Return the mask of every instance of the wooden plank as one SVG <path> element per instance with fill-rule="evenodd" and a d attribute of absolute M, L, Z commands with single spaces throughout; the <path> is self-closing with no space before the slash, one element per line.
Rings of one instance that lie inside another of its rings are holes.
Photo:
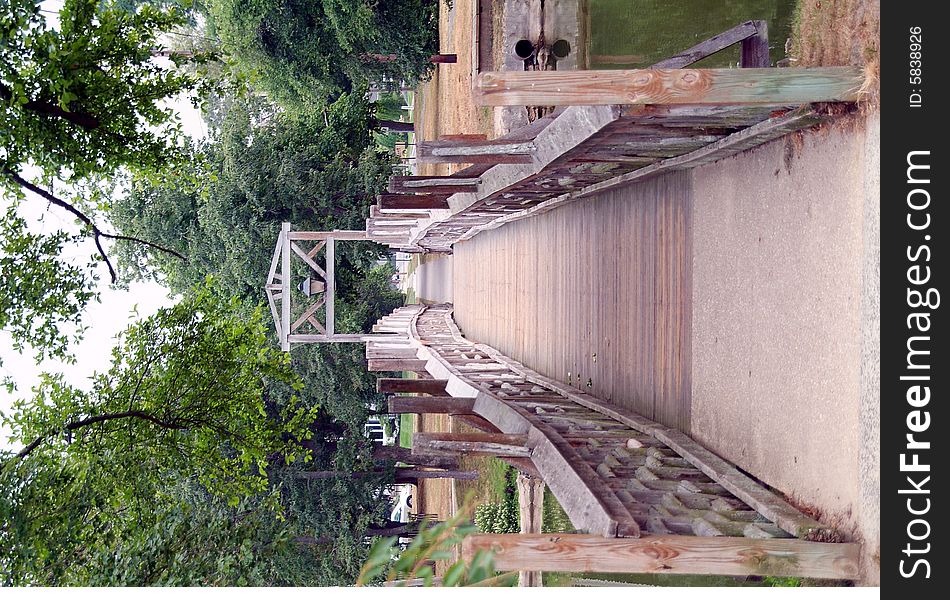
<path fill-rule="evenodd" d="M 522 435 L 478 433 L 474 434 L 440 433 L 421 432 L 413 434 L 412 446 L 414 454 L 418 450 L 422 454 L 445 453 L 457 453 L 494 456 L 501 457 L 516 457 L 529 458 L 532 452 L 526 445 L 528 436 Z"/>
<path fill-rule="evenodd" d="M 327 237 L 325 248 L 326 272 L 325 288 L 324 295 L 326 308 L 325 309 L 325 326 L 326 334 L 332 337 L 335 333 L 335 245 L 336 237 Z"/>
<path fill-rule="evenodd" d="M 501 432 L 496 426 L 486 419 L 478 415 L 472 414 L 457 414 L 453 413 L 451 416 L 455 419 L 474 429 L 487 433 L 499 433 Z"/>
<path fill-rule="evenodd" d="M 431 380 L 400 378 L 379 378 L 377 381 L 377 391 L 381 393 L 420 393 L 435 395 L 445 395 L 445 391 L 448 381 L 444 379 L 429 379 Z"/>
<path fill-rule="evenodd" d="M 747 21 L 677 54 L 654 64 L 651 68 L 656 69 L 680 69 L 731 46 L 757 34 L 758 29 L 756 24 L 763 21 Z"/>
<path fill-rule="evenodd" d="M 329 238 L 333 238 L 337 240 L 364 240 L 368 239 L 365 231 L 359 230 L 335 230 L 331 231 L 314 232 L 298 231 L 290 232 L 290 240 L 326 240 Z"/>
<path fill-rule="evenodd" d="M 462 192 L 466 193 L 477 192 L 479 177 L 466 178 L 447 176 L 392 176 L 389 181 L 388 191 L 392 193 L 411 193 L 420 192 L 424 193 L 451 194 Z"/>
<path fill-rule="evenodd" d="M 474 398 L 457 398 L 449 396 L 391 396 L 388 400 L 388 412 L 392 414 L 412 413 L 423 414 L 451 414 L 456 415 L 473 414 Z"/>
<path fill-rule="evenodd" d="M 439 136 L 439 141 L 458 141 L 462 142 L 469 141 L 487 141 L 487 135 L 479 133 L 477 134 L 448 134 Z"/>
<path fill-rule="evenodd" d="M 372 358 L 368 360 L 368 371 L 424 371 L 427 361 L 419 359 L 396 359 Z"/>
<path fill-rule="evenodd" d="M 756 29 L 755 35 L 749 37 L 743 40 L 741 44 L 740 57 L 740 66 L 743 68 L 764 68 L 770 66 L 769 46 L 768 37 L 767 21 L 761 20 L 753 21 Z"/>
<path fill-rule="evenodd" d="M 325 302 L 325 297 L 321 296 L 318 300 L 313 303 L 291 326 L 291 332 L 295 331 L 297 328 L 305 322 L 311 319 L 314 314 Z M 320 327 L 317 327 L 325 332 L 325 328 L 317 323 Z"/>
<path fill-rule="evenodd" d="M 443 194 L 381 194 L 377 196 L 377 206 L 382 210 L 407 209 L 411 210 L 422 209 L 448 209 L 447 196 Z"/>
<path fill-rule="evenodd" d="M 864 78 L 862 70 L 856 67 L 822 67 L 817 68 L 759 69 L 709 69 L 639 70 L 492 72 L 479 75 L 473 92 L 476 104 L 486 106 L 548 106 L 638 104 L 770 104 L 781 103 L 802 104 L 816 102 L 856 101 Z"/>
<path fill-rule="evenodd" d="M 521 164 L 531 164 L 536 147 L 533 141 L 519 142 L 514 142 L 503 140 L 479 141 L 450 141 L 420 142 L 417 146 L 417 161 L 424 164 L 453 163 Z"/>
<path fill-rule="evenodd" d="M 291 319 L 291 290 L 290 285 L 291 281 L 291 224 L 283 221 L 280 238 L 281 250 L 281 328 L 279 336 L 282 351 L 290 351 Z"/>
<path fill-rule="evenodd" d="M 462 557 L 469 562 L 478 550 L 493 551 L 496 569 L 503 571 L 513 570 L 618 573 L 711 574 L 739 576 L 773 576 L 844 580 L 857 578 L 859 574 L 860 545 L 811 542 L 793 539 L 762 539 L 643 534 L 640 538 L 608 538 L 579 534 L 480 534 L 466 537 L 462 546 Z"/>

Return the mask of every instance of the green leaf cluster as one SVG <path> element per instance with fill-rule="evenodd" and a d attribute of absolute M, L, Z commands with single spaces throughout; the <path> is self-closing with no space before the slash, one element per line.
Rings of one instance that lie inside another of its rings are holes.
<path fill-rule="evenodd" d="M 210 0 L 209 25 L 222 42 L 222 47 L 237 70 L 246 73 L 254 87 L 263 91 L 285 108 L 302 113 L 319 109 L 343 93 L 348 93 L 366 82 L 409 81 L 426 78 L 431 72 L 430 56 L 438 52 L 438 0 Z M 374 55 L 395 56 L 395 60 L 378 60 Z"/>
<path fill-rule="evenodd" d="M 295 388 L 300 385 L 285 356 L 268 342 L 260 313 L 249 317 L 233 300 L 225 300 L 209 282 L 189 293 L 181 302 L 127 328 L 113 352 L 111 369 L 94 376 L 89 390 L 74 388 L 57 375 L 46 375 L 30 400 L 19 400 L 3 421 L 23 449 L 0 457 L 0 571 L 6 583 L 58 585 L 86 583 L 91 565 L 100 564 L 116 544 L 143 553 L 154 538 L 169 541 L 160 530 L 168 514 L 178 512 L 183 527 L 189 518 L 179 513 L 200 514 L 202 502 L 183 503 L 176 488 L 186 482 L 218 507 L 219 515 L 204 513 L 201 518 L 217 519 L 251 501 L 272 525 L 281 514 L 280 497 L 269 481 L 267 470 L 293 453 L 302 454 L 297 440 L 307 439 L 314 412 L 290 397 L 277 406 L 269 405 L 264 391 L 270 380 Z"/>
<path fill-rule="evenodd" d="M 470 561 L 454 560 L 455 550 L 466 536 L 476 532 L 477 528 L 468 521 L 471 510 L 471 496 L 460 511 L 448 521 L 424 526 L 410 544 L 400 552 L 395 552 L 396 538 L 381 538 L 374 543 L 357 580 L 357 585 L 372 585 L 384 581 L 398 585 L 405 585 L 420 578 L 425 586 L 435 585 L 434 572 L 430 563 L 434 561 L 453 561 L 447 568 L 438 585 L 445 587 L 470 586 L 512 586 L 517 580 L 517 572 L 496 574 L 491 553 L 484 551 L 477 552 Z"/>

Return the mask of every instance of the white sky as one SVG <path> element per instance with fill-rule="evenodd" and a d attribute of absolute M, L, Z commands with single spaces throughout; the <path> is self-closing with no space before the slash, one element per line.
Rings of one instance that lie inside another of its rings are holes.
<path fill-rule="evenodd" d="M 12 376 L 19 388 L 12 396 L 4 388 L 0 388 L 0 410 L 8 414 L 13 401 L 18 398 L 30 398 L 32 386 L 38 383 L 41 372 L 62 372 L 69 383 L 81 387 L 88 387 L 89 379 L 95 371 L 105 371 L 109 366 L 111 350 L 115 344 L 115 336 L 137 318 L 143 318 L 154 314 L 159 308 L 173 304 L 166 288 L 153 282 L 132 284 L 128 291 L 110 288 L 108 271 L 103 263 L 97 267 L 100 275 L 99 288 L 101 298 L 99 303 L 91 303 L 83 316 L 83 324 L 89 327 L 82 342 L 72 348 L 78 362 L 70 366 L 57 361 L 46 361 L 39 365 L 35 365 L 31 349 L 19 355 L 12 348 L 9 334 L 0 330 L 0 356 L 2 360 L 0 374 Z M 28 193 L 28 200 L 23 203 L 22 215 L 29 220 L 32 230 L 51 232 L 59 229 L 78 233 L 78 229 L 70 215 L 56 207 L 49 207 L 47 202 Z M 185 99 L 169 103 L 180 115 L 185 132 L 195 138 L 207 136 L 207 128 L 199 112 Z M 79 264 L 85 264 L 89 256 L 98 254 L 91 240 L 71 249 L 67 257 L 76 259 Z M 0 448 L 14 448 L 9 441 L 9 430 L 0 427 Z M 60 0 L 42 3 L 44 9 L 58 10 L 63 4 Z M 100 218 L 96 222 L 105 232 L 114 230 Z"/>

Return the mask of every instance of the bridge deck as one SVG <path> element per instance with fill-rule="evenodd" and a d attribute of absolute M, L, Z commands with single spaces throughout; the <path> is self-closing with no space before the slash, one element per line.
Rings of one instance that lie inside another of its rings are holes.
<path fill-rule="evenodd" d="M 682 431 L 689 431 L 690 321 L 690 180 L 685 173 L 675 173 L 599 195 L 595 212 L 586 201 L 573 202 L 556 210 L 485 232 L 455 246 L 453 262 L 455 319 L 468 339 L 485 342 L 543 374 Z"/>

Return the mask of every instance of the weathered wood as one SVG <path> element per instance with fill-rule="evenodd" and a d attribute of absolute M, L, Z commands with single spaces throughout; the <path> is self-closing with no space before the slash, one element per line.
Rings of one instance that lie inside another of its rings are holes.
<path fill-rule="evenodd" d="M 365 61 L 376 62 L 393 62 L 399 59 L 397 54 L 368 53 L 360 54 L 360 58 Z M 437 64 L 442 63 L 457 63 L 457 54 L 446 54 L 440 53 L 431 55 L 429 61 L 431 63 Z"/>
<path fill-rule="evenodd" d="M 411 210 L 422 209 L 448 209 L 448 204 L 446 201 L 448 195 L 440 194 L 381 194 L 377 196 L 377 206 L 382 210 L 407 209 Z"/>
<path fill-rule="evenodd" d="M 335 249 L 336 237 L 326 237 L 325 251 L 326 272 L 324 296 L 325 302 L 325 332 L 327 336 L 332 338 L 335 333 L 335 290 L 336 286 L 335 277 Z"/>
<path fill-rule="evenodd" d="M 395 483 L 409 482 L 409 480 L 428 479 L 444 479 L 473 480 L 478 478 L 478 471 L 462 470 L 423 469 L 398 467 L 393 470 Z M 364 478 L 379 475 L 378 471 L 368 472 L 328 471 L 306 471 L 297 473 L 296 477 L 300 479 L 316 480 L 344 478 Z"/>
<path fill-rule="evenodd" d="M 413 452 L 434 453 L 442 452 L 487 455 L 503 457 L 531 457 L 531 450 L 525 446 L 527 439 L 524 435 L 478 433 L 477 434 L 437 433 L 420 432 L 413 435 Z"/>
<path fill-rule="evenodd" d="M 516 481 L 519 499 L 519 517 L 520 533 L 539 534 L 542 530 L 542 508 L 545 483 L 539 478 L 530 477 L 519 471 Z M 540 587 L 542 583 L 542 575 L 540 571 L 519 571 L 519 587 Z"/>
<path fill-rule="evenodd" d="M 738 153 L 789 133 L 822 122 L 825 118 L 806 107 L 802 109 L 773 117 L 751 126 L 694 151 L 657 162 L 638 170 L 593 184 L 571 194 L 572 199 L 581 198 L 596 194 L 664 173 L 683 170 L 704 165 Z"/>
<path fill-rule="evenodd" d="M 429 379 L 425 380 L 421 379 L 397 378 L 379 378 L 377 381 L 377 391 L 381 393 L 420 393 L 435 395 L 445 395 L 446 390 L 447 380 L 443 379 Z"/>
<path fill-rule="evenodd" d="M 747 21 L 727 30 L 675 55 L 654 64 L 651 68 L 656 69 L 680 69 L 707 57 L 757 34 L 757 21 Z"/>
<path fill-rule="evenodd" d="M 501 459 L 522 473 L 542 481 L 544 479 L 531 459 L 520 457 L 506 457 Z"/>
<path fill-rule="evenodd" d="M 485 141 L 488 139 L 486 134 L 448 134 L 439 136 L 439 141 L 457 141 L 461 142 L 470 141 Z"/>
<path fill-rule="evenodd" d="M 825 579 L 854 579 L 858 577 L 860 545 L 811 542 L 793 539 L 762 539 L 645 534 L 639 538 L 605 538 L 591 535 L 571 534 L 482 534 L 465 537 L 462 547 L 462 557 L 469 562 L 478 550 L 493 551 L 496 570 L 534 570 L 539 571 L 688 574 L 712 574 L 742 576 L 783 576 Z"/>
<path fill-rule="evenodd" d="M 741 68 L 764 68 L 770 66 L 769 45 L 768 38 L 767 21 L 759 20 L 754 22 L 756 29 L 755 35 L 746 38 L 741 42 L 740 61 Z"/>
<path fill-rule="evenodd" d="M 452 414 L 452 417 L 473 428 L 486 433 L 500 433 L 501 431 L 489 421 L 478 415 L 472 414 Z"/>
<path fill-rule="evenodd" d="M 449 396 L 391 396 L 388 400 L 389 413 L 394 414 L 412 413 L 423 414 L 442 414 L 465 415 L 473 412 L 474 398 L 456 398 Z"/>
<path fill-rule="evenodd" d="M 458 470 L 459 466 L 458 457 L 442 455 L 427 455 L 419 453 L 413 455 L 410 448 L 398 446 L 385 446 L 379 445 L 374 447 L 373 452 L 373 460 L 378 463 L 389 461 L 394 462 L 401 462 L 407 465 L 430 467 L 451 470 Z"/>
<path fill-rule="evenodd" d="M 420 219 L 425 219 L 431 217 L 430 213 L 422 211 L 416 212 L 412 212 L 401 210 L 396 211 L 391 209 L 382 210 L 375 204 L 370 206 L 370 218 L 377 219 Z M 401 191 L 397 193 L 406 193 L 406 191 Z"/>
<path fill-rule="evenodd" d="M 473 91 L 476 104 L 488 106 L 536 106 L 640 104 L 768 104 L 785 103 L 800 104 L 816 102 L 856 101 L 864 78 L 862 70 L 856 67 L 823 67 L 784 69 L 712 69 L 638 70 L 489 72 L 479 76 Z"/>
<path fill-rule="evenodd" d="M 318 232 L 308 231 L 292 231 L 289 235 L 289 239 L 294 240 L 326 240 L 330 238 L 337 240 L 366 240 L 367 236 L 366 232 L 362 230 L 334 230 L 332 231 L 322 231 Z"/>
<path fill-rule="evenodd" d="M 422 142 L 417 145 L 417 153 L 416 160 L 421 163 L 431 164 L 440 163 L 476 163 L 499 164 L 529 164 L 533 162 L 533 154 L 536 150 L 535 142 L 513 142 L 505 140 L 490 140 L 481 142 L 473 141 L 450 141 Z"/>
<path fill-rule="evenodd" d="M 410 123 L 399 121 L 380 119 L 377 121 L 379 126 L 394 132 L 404 132 L 408 133 L 414 131 L 414 123 Z"/>
<path fill-rule="evenodd" d="M 417 372 L 425 370 L 426 361 L 421 359 L 383 359 L 377 358 L 368 360 L 368 371 L 413 371 Z"/>
<path fill-rule="evenodd" d="M 392 176 L 389 181 L 388 191 L 392 193 L 424 193 L 443 194 L 466 193 L 477 192 L 479 177 L 466 178 L 447 176 Z"/>

